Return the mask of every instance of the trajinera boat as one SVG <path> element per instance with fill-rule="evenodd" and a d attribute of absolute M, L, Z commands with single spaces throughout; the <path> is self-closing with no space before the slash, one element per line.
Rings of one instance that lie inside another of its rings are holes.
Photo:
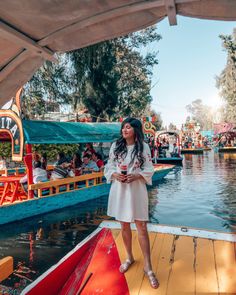
<path fill-rule="evenodd" d="M 163 135 L 167 134 L 168 135 L 173 136 L 176 138 L 176 142 L 175 143 L 178 150 L 178 152 L 176 153 L 171 153 L 171 151 L 169 156 L 167 156 L 166 151 L 163 156 L 160 154 L 155 158 L 155 162 L 158 163 L 164 163 L 182 165 L 183 158 L 180 155 L 180 140 L 179 136 L 178 131 L 174 130 L 167 130 L 165 131 L 161 131 L 157 132 L 157 139 L 158 139 Z M 164 149 L 165 147 L 163 146 L 162 148 Z M 168 148 L 169 150 L 169 145 Z"/>
<path fill-rule="evenodd" d="M 133 251 L 136 261 L 124 275 L 119 272 L 119 266 L 126 258 L 125 250 L 122 244 L 122 237 L 119 222 L 103 221 L 98 228 L 56 264 L 23 290 L 22 295 L 55 295 L 76 294 L 87 295 L 91 294 L 136 295 L 169 294 L 235 294 L 236 289 L 235 280 L 236 276 L 235 257 L 235 250 L 236 234 L 216 232 L 191 228 L 160 225 L 154 224 L 147 224 L 150 238 L 151 254 L 154 270 L 161 284 L 157 290 L 151 288 L 147 278 L 144 276 L 141 251 L 137 241 L 138 237 L 134 225 L 132 225 L 133 237 Z"/>
<path fill-rule="evenodd" d="M 0 224 L 4 224 L 70 206 L 108 194 L 110 186 L 106 183 L 102 172 L 88 174 L 74 177 L 70 177 L 58 180 L 54 180 L 33 184 L 32 161 L 32 144 L 65 144 L 93 142 L 112 142 L 120 136 L 120 123 L 86 123 L 37 121 L 21 120 L 20 115 L 20 109 L 19 105 L 13 104 L 10 110 L 0 110 L 0 117 L 1 121 L 0 132 L 0 140 L 5 141 L 11 141 L 12 145 L 12 157 L 13 161 L 24 161 L 28 178 L 28 195 L 23 191 L 19 183 L 21 175 L 8 175 L 8 171 L 6 170 L 5 176 L 0 177 L 1 188 L 0 193 Z M 155 165 L 155 172 L 153 178 L 153 182 L 164 177 L 173 169 L 174 165 Z M 23 154 L 24 146 L 26 151 L 25 155 Z M 37 197 L 34 196 L 36 191 Z"/>

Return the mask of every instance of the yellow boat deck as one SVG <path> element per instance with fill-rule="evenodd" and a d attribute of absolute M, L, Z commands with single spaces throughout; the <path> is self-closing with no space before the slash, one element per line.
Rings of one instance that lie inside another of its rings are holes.
<path fill-rule="evenodd" d="M 157 289 L 152 289 L 149 285 L 148 279 L 144 276 L 143 269 L 143 259 L 140 247 L 139 247 L 137 231 L 133 231 L 133 252 L 136 261 L 125 275 L 129 288 L 130 294 L 135 295 L 170 294 L 168 295 L 183 294 L 236 294 L 236 243 L 232 242 L 187 236 L 176 235 L 172 234 L 149 232 L 153 269 L 159 280 L 161 286 Z M 112 233 L 116 243 L 121 261 L 125 261 L 126 257 L 125 250 L 123 245 L 121 233 L 119 229 L 112 229 Z"/>

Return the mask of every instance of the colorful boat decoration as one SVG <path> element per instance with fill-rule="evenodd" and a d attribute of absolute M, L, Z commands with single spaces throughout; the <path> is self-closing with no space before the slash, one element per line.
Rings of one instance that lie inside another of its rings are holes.
<path fill-rule="evenodd" d="M 8 174 L 0 177 L 0 225 L 12 222 L 59 209 L 67 207 L 108 194 L 110 186 L 106 184 L 103 176 L 103 172 L 94 173 L 73 177 L 33 184 L 32 177 L 32 144 L 48 144 L 92 142 L 111 142 L 120 136 L 120 123 L 85 123 L 63 122 L 53 122 L 20 120 L 20 112 L 16 105 L 10 110 L 0 110 L 0 119 L 4 121 L 4 128 L 0 129 L 0 139 L 11 141 L 14 146 L 12 150 L 12 158 L 16 161 L 20 161 L 24 160 L 26 171 L 28 175 L 28 195 L 23 191 L 19 182 L 21 177 L 16 168 L 12 175 Z M 159 180 L 166 176 L 173 168 L 173 165 L 156 165 L 153 180 Z M 23 154 L 25 145 L 27 154 Z M 8 169 L 5 174 L 9 173 Z M 16 108 L 19 111 L 15 112 Z"/>
<path fill-rule="evenodd" d="M 98 228 L 57 263 L 22 291 L 21 295 L 34 295 L 79 294 L 83 295 L 96 294 L 134 295 L 165 294 L 221 294 L 234 294 L 236 290 L 235 279 L 236 275 L 235 260 L 235 249 L 236 235 L 234 234 L 182 227 L 148 224 L 153 268 L 160 282 L 159 290 L 153 290 L 143 272 L 142 255 L 138 243 L 134 243 L 133 250 L 136 261 L 125 275 L 121 274 L 118 269 L 122 261 L 126 259 L 119 222 L 103 221 Z M 132 224 L 133 238 L 137 240 L 137 232 Z"/>
<path fill-rule="evenodd" d="M 194 121 L 190 121 L 182 125 L 180 138 L 181 136 L 181 154 L 203 154 L 204 149 L 203 147 L 202 140 L 202 136 L 200 132 L 200 124 Z"/>
<path fill-rule="evenodd" d="M 178 153 L 177 151 L 176 155 L 171 155 L 167 157 L 159 157 L 161 156 L 155 157 L 155 162 L 158 163 L 165 163 L 178 165 L 182 165 L 183 158 L 180 155 L 180 140 L 178 131 L 174 130 L 167 130 L 165 131 L 158 131 L 156 135 L 158 140 L 162 135 L 163 135 L 167 134 L 171 136 L 175 136 L 176 140 L 176 144 L 178 148 Z"/>

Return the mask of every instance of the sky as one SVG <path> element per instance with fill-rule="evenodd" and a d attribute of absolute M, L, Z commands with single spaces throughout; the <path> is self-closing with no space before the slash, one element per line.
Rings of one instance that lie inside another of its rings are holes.
<path fill-rule="evenodd" d="M 147 51 L 158 51 L 157 57 L 159 61 L 158 65 L 154 67 L 151 93 L 153 100 L 151 105 L 154 110 L 161 113 L 164 126 L 168 126 L 170 122 L 174 123 L 178 128 L 184 123 L 188 114 L 185 107 L 193 101 L 197 99 L 201 99 L 205 105 L 209 105 L 215 108 L 222 103 L 219 95 L 219 91 L 216 87 L 216 82 L 215 77 L 221 73 L 225 66 L 227 58 L 227 53 L 223 49 L 221 40 L 218 36 L 221 34 L 232 34 L 234 26 L 236 28 L 236 22 L 212 21 L 188 18 L 178 16 L 177 21 L 177 26 L 170 26 L 167 18 L 157 24 L 157 31 L 162 37 L 161 41 L 152 43 L 147 49 Z"/>

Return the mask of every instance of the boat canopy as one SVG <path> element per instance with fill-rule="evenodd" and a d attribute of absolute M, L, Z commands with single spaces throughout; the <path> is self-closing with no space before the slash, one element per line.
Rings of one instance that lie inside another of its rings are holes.
<path fill-rule="evenodd" d="M 177 130 L 160 130 L 162 131 L 158 131 L 157 134 L 158 138 L 160 135 L 166 134 L 170 134 L 169 135 L 173 136 L 173 135 L 178 137 L 179 135 L 179 131 Z"/>
<path fill-rule="evenodd" d="M 131 32 L 137 31 L 157 23 L 166 17 L 168 18 L 170 25 L 177 25 L 177 15 L 206 19 L 232 21 L 236 20 L 236 0 L 230 0 L 123 0 L 107 1 L 95 0 L 91 1 L 85 0 L 70 1 L 60 0 L 0 0 L 0 105 L 2 106 L 14 96 L 17 90 L 31 78 L 34 73 L 46 60 L 55 61 L 54 53 L 61 52 L 66 52 L 91 45 L 106 40 L 125 35 Z"/>
<path fill-rule="evenodd" d="M 209 137 L 210 138 L 214 136 L 214 131 L 212 130 L 204 130 L 200 131 L 200 132 L 203 138 L 204 137 Z"/>
<path fill-rule="evenodd" d="M 71 144 L 76 143 L 99 142 L 112 142 L 120 136 L 120 123 L 90 123 L 68 122 L 39 121 L 23 120 L 22 122 L 23 126 L 24 136 L 25 143 L 30 144 Z"/>

